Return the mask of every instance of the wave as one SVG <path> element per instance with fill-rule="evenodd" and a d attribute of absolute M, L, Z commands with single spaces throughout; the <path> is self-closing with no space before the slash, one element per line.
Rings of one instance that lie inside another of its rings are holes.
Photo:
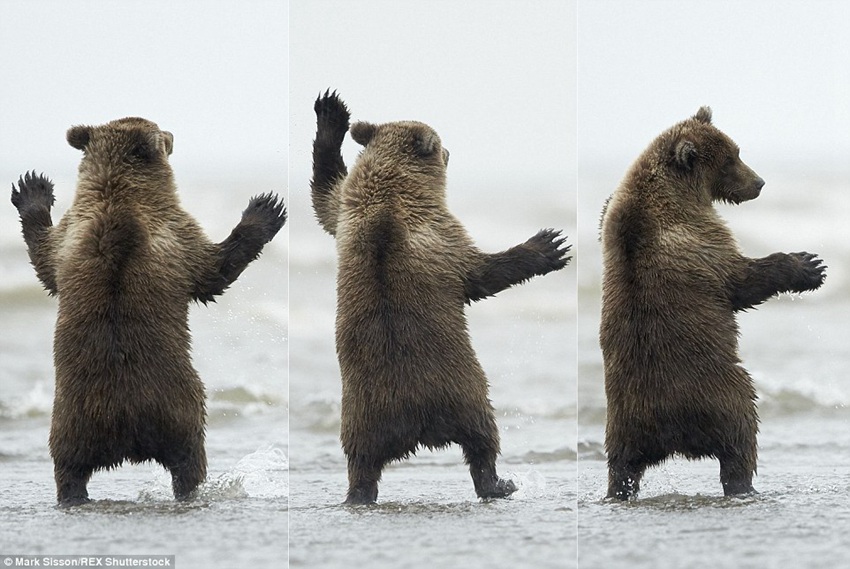
<path fill-rule="evenodd" d="M 759 385 L 757 389 L 759 396 L 757 403 L 759 416 L 763 418 L 785 418 L 811 416 L 816 417 L 839 417 L 848 415 L 848 406 L 842 393 L 820 392 L 802 388 L 791 388 L 787 387 L 772 389 Z M 583 406 L 579 412 L 579 425 L 590 426 L 604 425 L 606 418 L 606 408 L 602 406 Z"/>
<path fill-rule="evenodd" d="M 789 417 L 801 415 L 830 416 L 847 415 L 847 404 L 828 395 L 808 392 L 791 388 L 784 388 L 772 391 L 761 390 L 758 405 L 761 417 Z"/>
<path fill-rule="evenodd" d="M 578 442 L 577 449 L 577 455 L 579 460 L 583 461 L 587 460 L 600 461 L 606 461 L 607 457 L 603 443 L 596 441 L 583 440 Z"/>
<path fill-rule="evenodd" d="M 338 435 L 341 422 L 340 416 L 341 410 L 341 403 L 338 397 L 316 396 L 299 403 L 296 411 L 292 412 L 292 420 L 297 423 L 297 427 L 315 434 L 329 434 Z M 515 428 L 520 428 L 526 422 L 551 421 L 562 423 L 570 420 L 574 421 L 576 416 L 574 408 L 564 405 L 552 404 L 547 408 L 539 404 L 530 404 L 528 409 L 514 407 L 509 410 L 500 408 L 495 410 L 498 423 L 503 426 L 510 424 Z"/>
<path fill-rule="evenodd" d="M 15 420 L 48 417 L 51 415 L 54 393 L 53 395 L 52 383 L 41 381 L 37 381 L 29 391 L 18 397 L 11 398 L 7 401 L 0 400 L 0 419 L 7 420 Z"/>
<path fill-rule="evenodd" d="M 208 391 L 207 409 L 208 421 L 211 425 L 237 416 L 252 416 L 270 414 L 280 414 L 287 405 L 287 401 L 278 393 L 270 393 L 259 386 L 246 385 Z M 30 390 L 17 397 L 0 400 L 0 420 L 21 420 L 37 418 L 50 417 L 52 410 L 54 394 L 52 382 L 36 381 Z"/>
<path fill-rule="evenodd" d="M 564 461 L 571 462 L 575 461 L 577 456 L 576 452 L 572 449 L 568 447 L 562 447 L 551 451 L 539 451 L 531 450 L 519 456 L 512 457 L 506 456 L 504 461 L 509 464 L 533 464 L 552 463 Z"/>
<path fill-rule="evenodd" d="M 208 423 L 213 424 L 224 422 L 234 417 L 245 416 L 253 416 L 269 414 L 281 414 L 287 405 L 286 401 L 279 392 L 271 393 L 265 390 L 261 386 L 243 385 L 208 391 L 207 400 L 207 407 Z"/>

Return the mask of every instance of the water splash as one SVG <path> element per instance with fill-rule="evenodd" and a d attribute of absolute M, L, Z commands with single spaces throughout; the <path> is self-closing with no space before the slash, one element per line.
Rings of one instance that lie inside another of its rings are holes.
<path fill-rule="evenodd" d="M 544 475 L 534 469 L 530 469 L 523 472 L 508 472 L 507 477 L 514 481 L 517 487 L 517 491 L 512 495 L 512 499 L 517 499 L 521 500 L 528 499 L 533 499 L 545 497 L 547 492 L 547 483 Z"/>
<path fill-rule="evenodd" d="M 282 449 L 268 445 L 242 458 L 232 470 L 232 474 L 239 478 L 246 493 L 252 497 L 275 498 L 289 496 L 289 481 L 288 476 L 289 468 L 288 459 Z"/>
<path fill-rule="evenodd" d="M 237 500 L 249 498 L 285 498 L 289 497 L 288 460 L 282 449 L 269 445 L 241 458 L 234 467 L 214 478 L 209 478 L 197 489 L 197 499 L 206 502 Z M 158 469 L 154 476 L 139 493 L 137 501 L 150 503 L 173 500 L 170 475 L 165 469 Z"/>

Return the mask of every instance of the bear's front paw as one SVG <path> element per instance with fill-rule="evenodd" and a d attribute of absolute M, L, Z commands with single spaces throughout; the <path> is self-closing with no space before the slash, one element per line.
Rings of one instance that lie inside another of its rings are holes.
<path fill-rule="evenodd" d="M 538 274 L 545 274 L 552 271 L 558 270 L 566 266 L 572 257 L 566 255 L 571 248 L 571 245 L 564 245 L 566 241 L 566 237 L 561 237 L 561 231 L 557 231 L 553 229 L 543 229 L 525 243 L 527 247 L 539 254 L 541 263 L 541 272 Z"/>
<path fill-rule="evenodd" d="M 807 290 L 814 290 L 820 287 L 824 282 L 826 275 L 825 271 L 827 267 L 817 255 L 805 252 L 789 253 L 790 257 L 795 260 L 798 265 L 798 282 L 795 283 L 795 292 L 801 292 Z"/>
<path fill-rule="evenodd" d="M 33 172 L 28 172 L 18 179 L 18 188 L 13 183 L 11 198 L 12 203 L 18 210 L 21 215 L 26 211 L 50 209 L 56 200 L 53 194 L 54 185 L 44 174 L 37 175 Z"/>
<path fill-rule="evenodd" d="M 275 194 L 268 193 L 252 197 L 247 207 L 242 214 L 242 222 L 258 228 L 262 231 L 263 239 L 265 243 L 269 242 L 277 233 L 282 228 L 286 221 L 287 213 L 282 200 Z"/>
<path fill-rule="evenodd" d="M 336 92 L 330 92 L 328 88 L 324 95 L 320 95 L 313 106 L 317 116 L 317 140 L 324 139 L 336 145 L 341 145 L 345 135 L 349 128 L 349 124 L 350 114 L 345 104 L 339 97 Z"/>

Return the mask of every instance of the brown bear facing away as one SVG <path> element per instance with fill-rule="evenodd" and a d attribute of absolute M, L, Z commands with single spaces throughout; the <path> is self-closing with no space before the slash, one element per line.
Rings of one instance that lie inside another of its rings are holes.
<path fill-rule="evenodd" d="M 448 211 L 445 199 L 447 153 L 433 129 L 419 122 L 399 122 L 376 125 L 360 122 L 350 127 L 351 138 L 365 147 L 348 174 L 340 150 L 349 125 L 349 111 L 335 93 L 326 93 L 315 102 L 318 126 L 313 148 L 313 178 L 311 184 L 313 206 L 321 226 L 336 238 L 338 257 L 336 346 L 342 379 L 341 441 L 348 461 L 349 486 L 346 503 L 357 504 L 376 502 L 381 471 L 388 462 L 404 459 L 422 446 L 433 449 L 456 443 L 461 446 L 479 498 L 506 497 L 516 490 L 514 482 L 497 477 L 495 461 L 499 451 L 499 434 L 488 392 L 488 382 L 470 343 L 463 305 L 491 296 L 508 287 L 564 267 L 569 260 L 561 233 L 545 229 L 524 243 L 495 255 L 478 251 L 458 220 Z"/>
<path fill-rule="evenodd" d="M 169 161 L 174 138 L 151 121 L 127 117 L 101 126 L 75 126 L 66 133 L 70 145 L 84 152 L 74 202 L 56 227 L 52 226 L 53 185 L 46 177 L 26 174 L 12 190 L 12 201 L 19 212 L 30 259 L 49 294 L 58 296 L 59 306 L 54 342 L 55 395 L 49 444 L 60 506 L 88 502 L 87 483 L 94 471 L 117 467 L 124 462 L 157 461 L 171 472 L 175 499 L 187 499 L 207 475 L 204 444 L 205 398 L 203 385 L 191 363 L 188 307 L 191 300 L 207 303 L 225 291 L 285 223 L 285 209 L 274 195 L 252 197 L 238 224 L 227 239 L 217 244 L 210 242 L 193 218 L 180 206 Z"/>
<path fill-rule="evenodd" d="M 824 282 L 826 267 L 810 253 L 776 253 L 756 260 L 742 256 L 730 231 L 712 206 L 714 200 L 737 204 L 758 197 L 765 182 L 740 160 L 738 146 L 711 123 L 711 109 L 703 106 L 695 116 L 676 125 L 656 138 L 635 162 L 608 203 L 601 222 L 604 265 L 600 341 L 603 353 L 607 407 L 606 447 L 609 471 L 608 497 L 625 500 L 637 494 L 644 469 L 677 454 L 692 459 L 711 457 L 719 458 L 721 482 L 726 495 L 753 493 L 752 478 L 756 471 L 758 422 L 753 381 L 742 367 L 738 354 L 736 312 L 754 307 L 777 293 L 815 290 Z"/>

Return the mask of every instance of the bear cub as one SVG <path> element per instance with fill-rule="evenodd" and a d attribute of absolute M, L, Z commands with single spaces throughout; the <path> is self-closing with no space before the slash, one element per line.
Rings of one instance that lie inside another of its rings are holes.
<path fill-rule="evenodd" d="M 506 497 L 516 490 L 514 483 L 497 476 L 495 460 L 500 451 L 499 434 L 488 392 L 488 382 L 472 348 L 464 312 L 465 305 L 495 294 L 511 286 L 564 267 L 569 259 L 560 232 L 545 229 L 524 243 L 500 253 L 486 254 L 475 247 L 462 225 L 448 210 L 445 194 L 448 154 L 436 132 L 424 123 L 408 121 L 376 125 L 360 121 L 349 128 L 349 112 L 336 93 L 327 92 L 316 100 L 317 132 L 313 147 L 312 203 L 320 225 L 335 238 L 338 254 L 336 342 L 342 382 L 341 441 L 347 458 L 349 486 L 346 504 L 375 503 L 382 470 L 387 463 L 408 457 L 421 446 L 433 449 L 456 443 L 461 447 L 479 498 Z M 346 132 L 364 148 L 349 173 L 342 158 L 341 148 Z"/>
<path fill-rule="evenodd" d="M 775 253 L 763 258 L 747 258 L 741 253 L 731 232 L 712 206 L 716 200 L 736 204 L 759 197 L 765 182 L 740 159 L 737 144 L 712 124 L 711 109 L 703 106 L 695 115 L 659 135 L 635 161 L 603 211 L 601 235 L 604 262 L 600 340 L 603 356 L 607 406 L 606 445 L 609 472 L 608 497 L 625 500 L 636 495 L 645 469 L 678 454 L 689 459 L 719 458 L 721 483 L 726 495 L 753 493 L 752 478 L 756 471 L 758 422 L 754 384 L 739 359 L 736 312 L 754 307 L 778 293 L 815 290 L 824 282 L 826 268 L 815 255 L 807 253 Z"/>
<path fill-rule="evenodd" d="M 134 463 L 155 460 L 171 472 L 175 499 L 186 500 L 206 477 L 204 387 L 190 360 L 189 301 L 213 302 L 259 254 L 285 223 L 286 214 L 280 199 L 270 194 L 253 197 L 229 237 L 220 243 L 211 242 L 193 218 L 180 205 L 168 159 L 173 147 L 173 135 L 142 118 L 124 118 L 99 126 L 75 126 L 67 131 L 67 142 L 83 153 L 74 201 L 55 228 L 52 223 L 53 184 L 43 176 L 26 173 L 12 189 L 12 202 L 19 212 L 29 256 L 39 278 L 50 295 L 58 296 L 58 314 L 54 339 L 55 394 L 49 443 L 60 506 L 88 502 L 87 483 L 95 470 L 115 468 L 127 460 Z"/>

